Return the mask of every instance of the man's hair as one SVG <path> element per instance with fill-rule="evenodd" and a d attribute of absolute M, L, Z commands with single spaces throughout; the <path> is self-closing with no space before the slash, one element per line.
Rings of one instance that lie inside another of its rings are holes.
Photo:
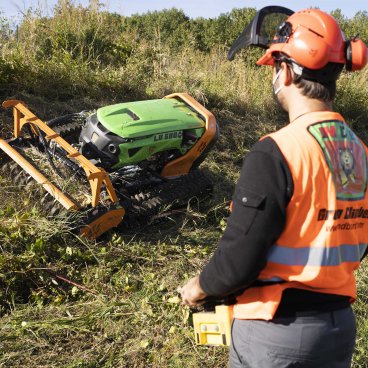
<path fill-rule="evenodd" d="M 296 87 L 300 89 L 302 94 L 303 95 L 310 98 L 315 99 L 321 100 L 325 102 L 331 102 L 335 98 L 336 92 L 336 81 L 332 81 L 321 83 L 317 81 L 313 81 L 305 79 L 293 73 L 293 82 L 296 86 Z"/>
<path fill-rule="evenodd" d="M 301 91 L 302 95 L 313 99 L 317 99 L 326 102 L 331 102 L 335 98 L 336 92 L 336 79 L 323 78 L 332 72 L 337 79 L 343 67 L 343 64 L 329 63 L 325 68 L 316 71 L 306 68 L 300 69 L 301 74 L 296 73 L 294 67 L 298 70 L 298 65 L 291 59 L 280 53 L 275 60 L 276 71 L 278 72 L 281 67 L 281 63 L 285 62 L 289 67 L 292 72 L 293 78 L 293 82 Z M 325 79 L 322 81 L 313 78 Z"/>

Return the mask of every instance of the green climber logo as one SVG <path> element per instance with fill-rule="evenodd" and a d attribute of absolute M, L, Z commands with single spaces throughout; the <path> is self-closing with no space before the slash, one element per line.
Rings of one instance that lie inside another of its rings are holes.
<path fill-rule="evenodd" d="M 320 145 L 324 154 L 328 166 L 332 174 L 336 189 L 337 199 L 342 200 L 358 200 L 364 198 L 365 193 L 367 186 L 367 159 L 364 147 L 352 130 L 347 125 L 340 121 L 331 121 L 316 124 L 309 126 L 308 130 Z"/>

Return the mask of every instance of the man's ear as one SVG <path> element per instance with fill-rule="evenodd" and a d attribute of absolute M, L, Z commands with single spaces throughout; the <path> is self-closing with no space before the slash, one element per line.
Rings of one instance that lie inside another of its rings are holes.
<path fill-rule="evenodd" d="M 283 62 L 281 64 L 281 68 L 282 68 L 284 72 L 281 77 L 282 79 L 282 83 L 286 86 L 288 86 L 292 84 L 293 83 L 293 79 L 292 72 L 290 68 L 287 63 Z"/>

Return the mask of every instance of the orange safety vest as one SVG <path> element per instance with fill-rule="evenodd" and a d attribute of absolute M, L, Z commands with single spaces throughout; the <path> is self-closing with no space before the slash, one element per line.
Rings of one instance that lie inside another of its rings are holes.
<path fill-rule="evenodd" d="M 238 298 L 233 310 L 235 319 L 259 319 L 268 320 L 272 319 L 280 303 L 283 291 L 288 288 L 296 288 L 323 293 L 349 296 L 352 303 L 356 297 L 356 283 L 353 272 L 359 267 L 361 259 L 368 245 L 368 197 L 367 193 L 368 161 L 368 149 L 349 128 L 339 114 L 331 112 L 313 112 L 302 116 L 281 130 L 269 135 L 277 144 L 287 163 L 293 178 L 294 192 L 287 208 L 285 228 L 279 238 L 269 251 L 266 265 L 259 275 L 257 281 L 266 282 L 264 286 L 249 287 Z"/>

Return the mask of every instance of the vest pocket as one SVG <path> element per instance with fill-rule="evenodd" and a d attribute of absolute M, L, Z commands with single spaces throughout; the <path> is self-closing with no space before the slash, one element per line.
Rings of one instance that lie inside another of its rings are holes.
<path fill-rule="evenodd" d="M 236 228 L 239 231 L 244 234 L 247 234 L 259 210 L 263 207 L 267 195 L 263 195 L 254 192 L 248 189 L 242 187 L 238 187 L 235 191 L 233 199 L 233 206 L 231 215 L 229 219 L 228 226 Z"/>

